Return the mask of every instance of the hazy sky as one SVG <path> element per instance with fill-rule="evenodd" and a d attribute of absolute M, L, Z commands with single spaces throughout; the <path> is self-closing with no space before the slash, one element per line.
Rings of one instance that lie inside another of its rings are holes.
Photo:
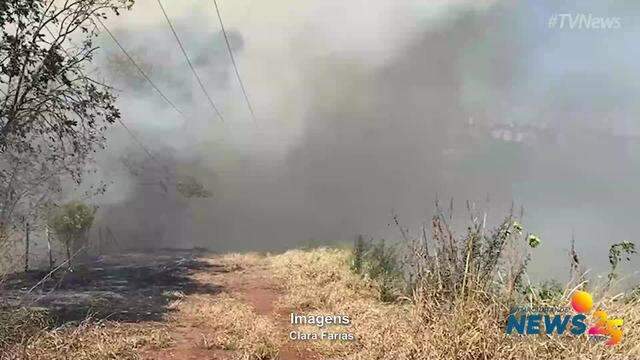
<path fill-rule="evenodd" d="M 637 62 L 640 6 L 633 1 L 380 1 L 267 1 L 249 0 L 219 2 L 245 84 L 257 114 L 257 122 L 251 120 L 229 62 L 211 0 L 163 1 L 209 92 L 226 119 L 223 124 L 217 120 L 184 61 L 155 0 L 138 0 L 133 10 L 107 22 L 121 42 L 148 71 L 153 79 L 188 117 L 185 123 L 127 65 L 108 37 L 100 38 L 103 49 L 98 63 L 104 76 L 123 91 L 120 103 L 125 119 L 150 147 L 166 156 L 178 173 L 194 174 L 214 192 L 212 199 L 188 201 L 139 184 L 158 174 L 149 163 L 142 172 L 144 181 L 122 169 L 118 158 L 136 148 L 121 129 L 114 129 L 107 152 L 100 154 L 100 176 L 113 183 L 102 202 L 104 221 L 121 224 L 144 245 L 181 246 L 204 245 L 220 250 L 285 248 L 310 240 L 350 241 L 357 233 L 398 237 L 388 225 L 393 210 L 413 229 L 433 214 L 433 199 L 455 197 L 460 218 L 466 218 L 462 204 L 468 199 L 488 208 L 494 223 L 509 209 L 512 200 L 526 208 L 525 225 L 542 237 L 544 245 L 534 255 L 531 272 L 534 277 L 566 271 L 566 250 L 573 229 L 586 265 L 604 270 L 609 244 L 634 239 L 640 175 L 637 140 L 621 140 L 640 133 L 637 102 L 640 67 Z M 555 141 L 524 144 L 492 141 L 487 130 L 481 140 L 470 141 L 463 135 L 470 118 L 487 123 L 544 126 L 553 130 Z M 549 25 L 553 15 L 617 18 L 621 26 L 615 29 L 579 29 Z"/>

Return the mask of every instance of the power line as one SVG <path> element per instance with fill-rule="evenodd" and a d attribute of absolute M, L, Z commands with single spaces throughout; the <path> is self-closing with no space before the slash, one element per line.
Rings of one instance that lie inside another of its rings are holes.
<path fill-rule="evenodd" d="M 97 19 L 113 40 L 136 68 L 142 75 L 163 98 L 171 107 L 186 120 L 183 113 L 170 101 L 137 64 L 120 43 L 101 20 L 98 17 Z M 152 153 L 132 130 L 119 118 L 116 119 L 137 145 L 141 147 L 148 157 L 159 165 L 161 169 L 167 172 L 167 178 L 169 177 L 168 170 Z M 65 48 L 61 48 L 63 52 L 69 56 L 69 54 Z M 53 36 L 52 30 L 46 28 L 50 35 Z"/>
<path fill-rule="evenodd" d="M 160 0 L 157 1 L 168 24 L 186 60 L 200 87 L 207 98 L 211 106 L 219 118 L 224 122 L 224 118 L 218 109 L 210 96 L 207 91 L 200 77 L 195 69 L 175 29 L 171 21 Z"/>
<path fill-rule="evenodd" d="M 165 172 L 165 178 L 164 182 L 160 179 L 158 184 L 167 194 L 167 185 L 172 183 L 171 179 L 171 175 L 169 169 L 158 160 L 153 154 L 144 144 L 140 139 L 122 120 L 121 118 L 116 119 L 134 141 L 137 145 L 141 147 L 148 157 L 156 163 L 160 168 L 160 170 Z"/>
<path fill-rule="evenodd" d="M 115 43 L 143 77 L 164 100 L 184 119 L 188 120 L 185 116 L 165 94 L 160 90 L 146 73 L 136 62 L 130 54 L 126 50 L 113 34 L 99 18 L 96 18 Z M 134 142 L 137 145 L 143 150 L 149 159 L 156 163 L 161 171 L 165 173 L 165 182 L 159 179 L 159 183 L 166 193 L 167 191 L 165 183 L 171 183 L 171 177 L 170 170 L 161 162 L 132 130 L 126 125 L 119 117 L 117 120 Z"/>
<path fill-rule="evenodd" d="M 235 73 L 243 94 L 248 107 L 250 111 L 252 117 L 255 122 L 256 119 L 253 107 L 249 98 L 245 87 L 240 75 L 235 59 L 230 43 L 221 15 L 217 2 L 217 0 L 213 0 L 216 12 L 226 44 Z"/>
<path fill-rule="evenodd" d="M 182 117 L 187 120 L 185 116 L 176 106 L 156 85 L 146 73 L 136 62 L 133 58 L 126 50 L 113 34 L 99 18 L 97 18 L 98 21 L 114 42 L 128 59 L 142 76 L 163 99 L 167 103 Z"/>
<path fill-rule="evenodd" d="M 119 118 L 117 120 L 120 124 L 127 132 L 137 145 L 139 145 L 151 160 L 153 160 L 160 168 L 160 170 L 165 172 L 165 178 L 164 182 L 160 179 L 158 185 L 160 185 L 167 194 L 167 184 L 172 184 L 171 175 L 169 169 L 158 160 L 153 154 L 144 144 L 134 132 Z"/>
<path fill-rule="evenodd" d="M 136 134 L 119 118 L 117 120 L 121 125 L 127 132 L 137 145 L 139 145 L 151 160 L 155 161 L 163 170 L 168 171 L 165 167 L 153 154 L 144 144 Z"/>

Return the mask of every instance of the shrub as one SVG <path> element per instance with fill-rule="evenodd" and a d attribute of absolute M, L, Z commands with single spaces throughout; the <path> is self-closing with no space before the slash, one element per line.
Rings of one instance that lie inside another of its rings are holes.
<path fill-rule="evenodd" d="M 399 291 L 416 292 L 423 295 L 427 293 L 452 300 L 489 291 L 507 292 L 509 297 L 523 291 L 522 278 L 530 257 L 527 249 L 537 248 L 541 242 L 538 236 L 524 233 L 524 227 L 512 216 L 508 216 L 492 231 L 487 230 L 485 221 L 479 221 L 474 217 L 463 238 L 457 238 L 443 215 L 433 216 L 431 224 L 431 237 L 427 238 L 427 231 L 423 228 L 422 239 L 410 239 L 408 231 L 400 226 L 398 219 L 394 217 L 407 247 L 389 246 L 383 240 L 379 242 L 365 241 L 362 236 L 358 237 L 354 245 L 351 256 L 351 269 L 380 283 L 380 297 L 388 301 L 394 299 Z"/>
<path fill-rule="evenodd" d="M 359 236 L 352 251 L 351 258 L 351 270 L 361 275 L 376 281 L 379 287 L 379 297 L 381 301 L 387 302 L 395 300 L 401 292 L 403 288 L 403 272 L 395 246 L 387 245 L 383 239 L 377 242 L 371 241 L 365 241 L 363 237 Z"/>
<path fill-rule="evenodd" d="M 636 253 L 635 244 L 632 242 L 625 241 L 620 243 L 614 244 L 610 247 L 609 251 L 609 255 L 610 271 L 608 275 L 609 286 L 613 280 L 618 277 L 616 271 L 619 264 L 622 260 L 630 261 L 630 256 Z"/>
<path fill-rule="evenodd" d="M 560 299 L 563 296 L 564 290 L 563 286 L 556 280 L 547 280 L 543 282 L 539 285 L 539 287 L 534 290 L 540 301 L 547 301 Z"/>
<path fill-rule="evenodd" d="M 351 261 L 351 270 L 358 274 L 361 274 L 363 265 L 364 257 L 366 249 L 366 244 L 363 235 L 359 235 L 355 241 L 352 252 Z"/>
<path fill-rule="evenodd" d="M 87 240 L 87 234 L 93 223 L 95 216 L 95 210 L 83 203 L 79 202 L 71 202 L 62 206 L 53 213 L 48 222 L 49 226 L 54 232 L 57 238 L 65 247 L 69 266 L 71 266 L 71 248 L 75 251 L 79 251 Z"/>
<path fill-rule="evenodd" d="M 177 182 L 176 186 L 179 193 L 183 196 L 187 198 L 208 198 L 212 196 L 212 193 L 204 187 L 204 185 L 197 181 L 197 179 L 191 176 L 186 176 Z"/>
<path fill-rule="evenodd" d="M 406 264 L 412 289 L 420 296 L 428 295 L 451 300 L 465 299 L 492 291 L 501 293 L 509 298 L 517 293 L 522 287 L 522 278 L 530 257 L 529 250 L 538 246 L 541 242 L 535 234 L 525 234 L 523 227 L 513 215 L 508 216 L 493 230 L 486 229 L 486 219 L 472 216 L 472 221 L 468 226 L 463 237 L 456 236 L 450 226 L 447 218 L 441 214 L 432 217 L 430 237 L 424 227 L 421 239 L 409 239 L 406 230 L 402 230 L 403 238 L 410 243 Z"/>

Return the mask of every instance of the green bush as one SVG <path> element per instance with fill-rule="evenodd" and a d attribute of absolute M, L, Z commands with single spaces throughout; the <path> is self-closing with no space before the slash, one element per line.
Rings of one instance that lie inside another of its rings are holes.
<path fill-rule="evenodd" d="M 379 297 L 381 301 L 389 302 L 395 300 L 401 292 L 403 288 L 403 272 L 395 246 L 387 245 L 383 239 L 377 242 L 371 241 L 365 241 L 363 237 L 359 236 L 352 250 L 351 263 L 351 270 L 375 281 L 379 287 Z"/>
<path fill-rule="evenodd" d="M 564 290 L 563 286 L 556 280 L 547 280 L 540 284 L 536 292 L 540 300 L 544 301 L 555 300 L 561 298 L 563 294 Z"/>
<path fill-rule="evenodd" d="M 95 216 L 95 209 L 81 202 L 74 201 L 66 204 L 55 210 L 51 215 L 48 222 L 49 227 L 54 231 L 58 240 L 65 246 L 67 256 L 67 260 L 71 266 L 71 249 L 78 252 L 87 240 L 87 234 L 93 223 Z"/>

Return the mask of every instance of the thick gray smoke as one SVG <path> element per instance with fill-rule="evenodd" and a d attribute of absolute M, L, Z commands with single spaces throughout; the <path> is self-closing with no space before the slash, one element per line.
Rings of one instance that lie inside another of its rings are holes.
<path fill-rule="evenodd" d="M 172 173 L 197 178 L 214 194 L 208 199 L 186 199 L 178 195 L 159 164 L 146 158 L 121 128 L 111 131 L 107 152 L 99 155 L 99 177 L 111 184 L 106 194 L 98 199 L 102 223 L 110 225 L 132 247 L 207 247 L 215 250 L 282 249 L 310 241 L 351 241 L 359 232 L 377 237 L 398 236 L 389 224 L 395 212 L 407 226 L 416 227 L 432 216 L 436 196 L 446 203 L 453 197 L 457 217 L 467 218 L 463 203 L 468 199 L 489 212 L 490 221 L 499 221 L 514 204 L 524 206 L 526 228 L 539 234 L 545 244 L 533 255 L 532 276 L 563 272 L 572 231 L 585 264 L 602 271 L 610 243 L 634 239 L 638 201 L 640 127 L 637 121 L 640 68 L 633 56 L 640 5 L 622 1 L 612 4 L 596 1 L 431 1 L 312 1 L 304 2 L 223 2 L 222 7 L 241 72 L 257 112 L 257 123 L 251 120 L 233 73 L 212 7 L 208 1 L 165 2 L 188 52 L 226 120 L 223 124 L 216 118 L 185 63 L 154 1 L 139 1 L 134 11 L 110 23 L 115 34 L 187 117 L 183 120 L 147 86 L 107 37 L 102 38 L 104 56 L 100 64 L 106 79 L 122 90 L 121 103 L 124 119 Z M 550 26 L 550 16 L 567 13 L 620 18 L 621 29 L 571 29 Z"/>

